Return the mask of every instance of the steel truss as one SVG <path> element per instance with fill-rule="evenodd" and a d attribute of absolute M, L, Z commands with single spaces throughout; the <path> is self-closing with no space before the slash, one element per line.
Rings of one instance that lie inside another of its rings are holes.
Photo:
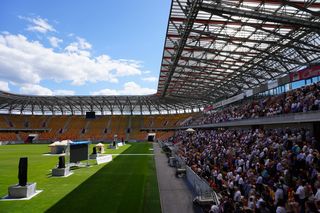
<path fill-rule="evenodd" d="M 168 25 L 157 94 L 162 97 L 193 97 L 210 99 L 213 101 L 219 98 L 225 98 L 260 85 L 260 84 L 313 64 L 320 63 L 320 0 L 314 0 L 182 0 L 173 0 Z"/>
<path fill-rule="evenodd" d="M 172 0 L 163 54 L 157 93 L 149 96 L 26 96 L 0 92 L 0 112 L 19 113 L 28 112 L 46 114 L 83 114 L 87 111 L 95 111 L 101 114 L 134 114 L 177 113 L 185 112 L 200 108 L 213 102 L 235 95 L 248 89 L 256 87 L 268 81 L 313 64 L 320 64 L 320 0 Z"/>
<path fill-rule="evenodd" d="M 167 114 L 188 112 L 192 112 L 195 110 L 199 111 L 201 106 L 202 106 L 203 100 L 196 100 L 181 98 L 160 98 L 154 95 L 140 96 L 32 96 L 12 94 L 13 93 L 0 92 L 0 111 L 7 111 L 7 113 L 17 113 L 24 114 L 22 113 L 43 114 L 80 114 L 82 115 L 89 111 L 94 111 L 100 114 L 124 114 L 128 115 L 139 114 Z"/>

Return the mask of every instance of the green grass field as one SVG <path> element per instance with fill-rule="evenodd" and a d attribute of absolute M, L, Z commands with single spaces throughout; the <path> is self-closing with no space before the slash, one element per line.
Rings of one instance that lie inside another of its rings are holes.
<path fill-rule="evenodd" d="M 17 172 L 19 157 L 27 156 L 29 162 L 28 173 L 28 182 L 37 182 L 37 190 L 45 190 L 30 201 L 0 201 L 0 213 L 27 212 L 111 212 L 161 212 L 159 193 L 157 182 L 154 159 L 154 155 L 122 155 L 114 156 L 113 161 L 107 164 L 97 165 L 87 168 L 82 168 L 74 170 L 74 174 L 65 178 L 61 178 L 51 177 L 51 170 L 57 163 L 59 157 L 47 156 L 42 156 L 49 151 L 47 145 L 8 145 L 4 146 L 0 146 L 0 197 L 7 195 L 7 190 L 8 186 L 18 183 Z M 130 143 L 117 150 L 106 149 L 107 154 L 153 154 L 150 150 L 153 144 L 145 143 Z M 94 164 L 93 160 L 90 164 Z"/>

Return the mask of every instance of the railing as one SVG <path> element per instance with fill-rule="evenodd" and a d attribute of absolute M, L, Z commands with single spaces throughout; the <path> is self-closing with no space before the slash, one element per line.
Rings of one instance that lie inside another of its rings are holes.
<path fill-rule="evenodd" d="M 186 176 L 189 183 L 192 187 L 196 193 L 197 195 L 201 195 L 210 194 L 214 192 L 214 190 L 210 187 L 208 183 L 200 177 L 188 166 L 186 166 Z"/>
<path fill-rule="evenodd" d="M 296 113 L 284 114 L 255 118 L 247 119 L 243 119 L 228 121 L 226 121 L 218 123 L 214 123 L 197 125 L 193 125 L 181 127 L 169 128 L 158 128 L 154 129 L 154 127 L 152 130 L 156 131 L 163 130 L 181 130 L 189 128 L 201 129 L 202 128 L 209 128 L 230 127 L 243 126 L 258 125 L 275 124 L 298 123 L 315 122 L 320 121 L 320 110 L 316 110 L 318 111 L 313 111 Z M 151 130 L 147 128 L 146 128 L 145 127 L 144 131 Z"/>
<path fill-rule="evenodd" d="M 249 119 L 243 119 L 228 121 L 217 123 L 206 124 L 200 125 L 194 125 L 190 127 L 192 128 L 199 128 L 218 127 L 239 126 L 251 125 L 272 124 L 290 123 L 307 122 L 313 122 L 320 121 L 320 112 L 318 109 L 317 111 L 313 111 L 297 113 L 283 114 L 266 117 L 253 118 Z"/>
<path fill-rule="evenodd" d="M 203 179 L 199 176 L 188 166 L 186 164 L 185 160 L 182 159 L 177 153 L 178 147 L 172 144 L 167 144 L 159 140 L 158 142 L 160 147 L 161 148 L 165 146 L 166 146 L 170 147 L 171 151 L 171 156 L 175 158 L 175 164 L 176 168 L 186 169 L 186 177 L 188 182 L 197 196 L 204 198 L 208 198 L 214 202 L 214 203 L 218 204 L 220 203 L 218 194 L 211 188 L 207 181 Z"/>

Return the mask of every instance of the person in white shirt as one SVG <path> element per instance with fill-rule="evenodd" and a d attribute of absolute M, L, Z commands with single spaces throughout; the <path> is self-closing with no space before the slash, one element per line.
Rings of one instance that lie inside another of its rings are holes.
<path fill-rule="evenodd" d="M 317 191 L 314 198 L 315 198 L 316 201 L 320 201 L 320 183 L 317 188 Z"/>
<path fill-rule="evenodd" d="M 278 206 L 276 210 L 276 213 L 286 213 L 286 209 L 282 206 Z"/>
<path fill-rule="evenodd" d="M 278 206 L 276 210 L 276 213 L 286 213 L 286 210 L 284 206 Z"/>
<path fill-rule="evenodd" d="M 261 204 L 265 202 L 261 196 L 257 201 L 256 204 L 256 208 L 259 209 L 261 208 Z"/>
<path fill-rule="evenodd" d="M 241 193 L 239 189 L 237 188 L 236 187 L 236 191 L 234 195 L 234 201 L 236 202 L 240 202 L 241 200 Z"/>
<path fill-rule="evenodd" d="M 217 206 L 219 205 L 213 204 L 210 209 L 209 213 L 219 213 L 220 211 L 219 207 Z"/>
<path fill-rule="evenodd" d="M 299 183 L 300 183 L 296 191 L 296 196 L 297 194 L 299 198 L 300 212 L 303 213 L 305 212 L 305 207 L 306 195 L 306 191 L 304 185 L 305 185 L 304 181 L 301 181 L 300 179 Z"/>
<path fill-rule="evenodd" d="M 284 199 L 284 190 L 279 186 L 281 185 L 277 185 L 277 188 L 275 194 L 275 200 L 274 204 L 276 205 L 281 201 Z"/>
<path fill-rule="evenodd" d="M 253 210 L 254 212 L 255 206 L 255 196 L 251 195 L 253 196 L 250 196 L 248 200 L 248 204 L 247 204 L 249 209 Z"/>
<path fill-rule="evenodd" d="M 296 193 L 298 196 L 300 200 L 304 200 L 306 196 L 305 195 L 305 189 L 303 185 L 301 184 L 300 184 L 297 189 L 296 192 Z"/>

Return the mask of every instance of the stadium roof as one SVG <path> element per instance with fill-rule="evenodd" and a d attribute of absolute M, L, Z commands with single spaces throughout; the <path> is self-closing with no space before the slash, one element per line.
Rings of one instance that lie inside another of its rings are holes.
<path fill-rule="evenodd" d="M 195 111 L 199 111 L 202 103 L 202 101 L 180 99 L 174 98 L 160 98 L 156 95 L 136 96 L 40 96 L 20 95 L 4 92 L 0 92 L 0 112 L 7 113 L 14 113 L 18 114 L 22 113 L 43 114 L 84 114 L 89 111 L 94 111 L 100 114 L 168 114 L 183 113 Z"/>
<path fill-rule="evenodd" d="M 155 112 L 188 112 L 192 109 L 197 109 L 219 99 L 231 96 L 302 68 L 320 62 L 320 0 L 199 0 L 172 0 L 164 48 L 157 93 L 149 96 L 33 96 L 19 95 L 2 92 L 0 94 L 0 111 L 16 112 L 48 113 L 63 113 L 82 114 L 86 111 L 92 111 L 127 114 L 147 114 Z"/>
<path fill-rule="evenodd" d="M 193 97 L 210 99 L 225 98 L 261 84 L 261 83 L 289 73 L 307 65 L 320 61 L 320 1 L 313 0 L 202 0 L 173 0 L 168 25 L 157 94 L 163 97 Z"/>

